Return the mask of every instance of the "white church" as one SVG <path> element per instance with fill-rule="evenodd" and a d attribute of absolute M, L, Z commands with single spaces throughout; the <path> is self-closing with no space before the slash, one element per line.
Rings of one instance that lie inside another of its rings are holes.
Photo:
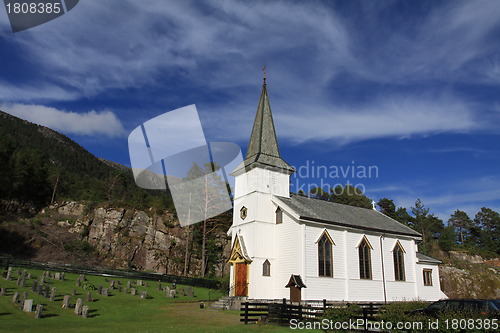
<path fill-rule="evenodd" d="M 280 156 L 266 85 L 265 78 L 245 160 L 232 174 L 235 178 L 234 211 L 233 223 L 227 234 L 232 237 L 232 248 L 230 258 L 230 296 L 239 296 L 251 299 L 288 299 L 293 302 L 309 300 L 321 300 L 358 302 L 369 301 L 436 300 L 447 297 L 441 290 L 438 270 L 439 260 L 418 253 L 417 242 L 421 240 L 421 234 L 375 210 L 356 207 L 319 200 L 297 195 L 290 195 L 290 176 L 295 170 Z"/>

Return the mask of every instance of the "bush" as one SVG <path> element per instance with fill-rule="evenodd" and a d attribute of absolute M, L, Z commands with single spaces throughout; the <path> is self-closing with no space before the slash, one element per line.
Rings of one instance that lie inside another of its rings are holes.
<path fill-rule="evenodd" d="M 327 319 L 333 322 L 348 322 L 349 320 L 362 315 L 362 310 L 360 306 L 356 304 L 349 304 L 344 307 L 332 308 L 328 309 L 324 315 L 323 319 Z"/>
<path fill-rule="evenodd" d="M 421 323 L 422 327 L 415 326 L 411 329 L 400 330 L 394 329 L 391 332 L 423 332 L 427 331 L 447 333 L 463 331 L 472 332 L 483 332 L 486 330 L 478 328 L 480 323 L 485 323 L 486 315 L 481 315 L 480 313 L 468 311 L 446 312 L 439 313 L 436 318 L 427 316 L 422 314 L 408 314 L 409 311 L 425 308 L 428 306 L 428 302 L 401 302 L 393 303 L 383 306 L 378 321 L 391 322 L 395 329 L 397 323 Z M 481 319 L 478 321 L 475 319 Z"/>
<path fill-rule="evenodd" d="M 89 290 L 97 290 L 97 289 L 93 284 L 88 281 L 84 281 L 81 283 L 81 287 L 84 289 Z"/>
<path fill-rule="evenodd" d="M 408 314 L 407 312 L 415 310 L 420 309 L 426 308 L 429 304 L 428 302 L 420 301 L 412 301 L 410 302 L 400 302 L 390 303 L 382 307 L 379 317 L 380 320 L 386 322 L 391 322 L 395 326 L 399 322 L 409 322 L 413 323 L 418 322 L 422 322 L 424 326 L 428 324 L 428 319 L 426 316 L 419 314 Z M 422 332 L 422 330 L 412 330 L 408 330 L 398 331 L 401 332 Z M 397 330 L 394 330 L 394 332 L 398 332 Z"/>

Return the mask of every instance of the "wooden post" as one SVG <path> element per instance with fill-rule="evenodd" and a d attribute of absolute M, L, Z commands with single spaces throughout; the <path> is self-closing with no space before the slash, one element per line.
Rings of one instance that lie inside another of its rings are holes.
<path fill-rule="evenodd" d="M 244 323 L 247 324 L 248 324 L 248 304 L 250 303 L 246 302 L 245 303 L 245 310 Z"/>

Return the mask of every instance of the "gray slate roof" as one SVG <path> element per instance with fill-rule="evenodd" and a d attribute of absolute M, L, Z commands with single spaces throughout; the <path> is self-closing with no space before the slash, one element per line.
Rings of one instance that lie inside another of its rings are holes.
<path fill-rule="evenodd" d="M 276 134 L 266 85 L 264 82 L 253 127 L 244 163 L 247 170 L 251 169 L 258 164 L 285 170 L 287 172 L 294 172 L 293 168 L 281 158 L 277 141 Z"/>
<path fill-rule="evenodd" d="M 422 262 L 430 263 L 435 264 L 440 264 L 443 262 L 435 258 L 417 252 L 416 255 L 417 259 L 419 263 Z"/>
<path fill-rule="evenodd" d="M 310 198 L 297 195 L 293 195 L 289 198 L 277 197 L 301 217 L 299 218 L 303 220 L 313 221 L 365 230 L 416 237 L 421 237 L 421 234 L 383 214 L 375 210 L 357 207 Z"/>

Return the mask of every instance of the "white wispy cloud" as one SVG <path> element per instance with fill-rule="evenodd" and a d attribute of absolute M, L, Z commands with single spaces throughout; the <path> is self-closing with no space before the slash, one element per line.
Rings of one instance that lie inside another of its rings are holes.
<path fill-rule="evenodd" d="M 229 138 L 248 138 L 248 124 L 253 118 L 257 96 L 247 91 L 260 80 L 262 64 L 268 63 L 270 82 L 276 84 L 271 93 L 279 135 L 295 142 L 330 140 L 344 142 L 383 137 L 399 137 L 447 132 L 466 132 L 487 126 L 478 120 L 466 96 L 439 94 L 397 93 L 388 89 L 377 94 L 362 106 L 346 100 L 339 107 L 331 97 L 335 92 L 330 86 L 342 84 L 343 74 L 355 77 L 368 86 L 372 83 L 403 87 L 417 83 L 421 92 L 434 91 L 430 81 L 453 83 L 457 81 L 495 83 L 498 77 L 498 43 L 491 43 L 493 34 L 499 27 L 500 2 L 494 0 L 481 2 L 459 1 L 439 3 L 413 21 L 395 28 L 384 22 L 381 12 L 391 5 L 371 6 L 365 13 L 367 26 L 353 26 L 352 19 L 323 2 L 278 2 L 210 1 L 203 4 L 186 1 L 165 2 L 158 0 L 141 1 L 111 0 L 81 2 L 74 10 L 54 21 L 15 36 L 10 40 L 24 50 L 23 58 L 37 68 L 40 75 L 60 84 L 50 92 L 51 85 L 37 93 L 34 88 L 23 94 L 22 87 L 0 84 L 0 97 L 5 101 L 39 105 L 38 98 L 63 100 L 91 97 L 120 89 L 162 86 L 166 77 L 173 79 L 180 76 L 207 94 L 224 92 L 232 98 L 213 102 L 208 123 L 213 123 L 212 132 L 223 130 Z M 196 102 L 190 99 L 185 105 Z"/>
<path fill-rule="evenodd" d="M 37 124 L 45 126 L 57 131 L 65 133 L 88 136 L 103 135 L 109 137 L 115 137 L 124 136 L 126 133 L 120 121 L 113 112 L 106 110 L 99 112 L 95 111 L 91 111 L 83 113 L 79 113 L 67 111 L 41 105 L 11 104 L 0 105 L 2 110 L 10 114 Z"/>
<path fill-rule="evenodd" d="M 344 144 L 361 140 L 386 137 L 405 138 L 416 136 L 423 136 L 446 132 L 468 132 L 485 126 L 476 115 L 473 106 L 457 97 L 428 95 L 403 96 L 388 94 L 387 96 L 359 105 L 337 107 L 326 102 L 314 100 L 309 102 L 302 96 L 273 99 L 271 103 L 277 132 L 282 139 L 287 139 L 294 143 L 299 143 L 319 141 L 332 141 Z M 235 114 L 232 107 L 211 113 L 211 119 L 207 120 L 212 129 L 211 133 L 219 133 L 227 139 L 241 140 L 248 138 L 248 134 L 255 112 L 256 105 L 239 108 L 244 112 Z M 224 126 L 229 122 L 233 125 L 230 129 Z M 256 95 L 251 101 L 257 101 Z"/>

